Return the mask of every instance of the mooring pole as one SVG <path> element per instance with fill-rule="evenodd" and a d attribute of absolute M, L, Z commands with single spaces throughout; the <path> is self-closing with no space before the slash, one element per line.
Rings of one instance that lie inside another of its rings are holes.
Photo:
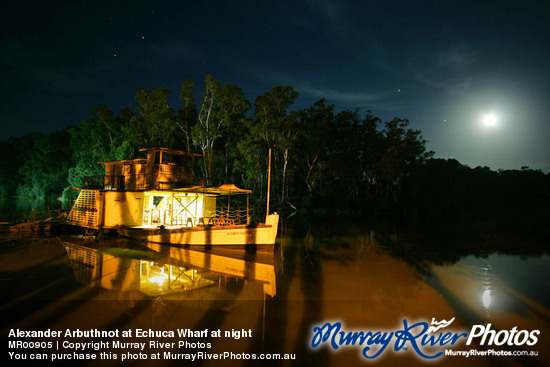
<path fill-rule="evenodd" d="M 246 224 L 249 225 L 250 225 L 251 221 L 250 222 L 249 207 L 249 195 L 247 192 L 247 220 Z"/>
<path fill-rule="evenodd" d="M 266 218 L 269 214 L 269 210 L 270 194 L 270 186 L 271 168 L 271 147 L 269 150 L 269 154 L 268 173 L 268 179 L 267 198 L 267 203 Z"/>

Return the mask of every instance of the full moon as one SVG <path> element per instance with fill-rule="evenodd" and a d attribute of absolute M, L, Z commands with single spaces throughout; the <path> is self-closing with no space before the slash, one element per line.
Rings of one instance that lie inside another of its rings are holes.
<path fill-rule="evenodd" d="M 492 114 L 486 114 L 485 116 L 484 114 L 482 121 L 484 126 L 489 127 L 493 127 L 497 125 L 497 119 L 496 115 Z"/>

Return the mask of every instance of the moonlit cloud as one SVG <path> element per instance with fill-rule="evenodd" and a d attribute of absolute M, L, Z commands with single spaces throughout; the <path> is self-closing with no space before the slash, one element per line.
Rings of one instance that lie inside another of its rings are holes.
<path fill-rule="evenodd" d="M 464 45 L 456 45 L 458 46 L 453 46 L 435 55 L 437 63 L 441 66 L 460 73 L 464 72 L 473 65 L 474 65 L 478 57 L 478 53 L 474 51 L 471 47 Z"/>
<path fill-rule="evenodd" d="M 350 20 L 344 14 L 344 10 L 341 4 L 335 1 L 323 0 L 315 3 L 315 8 L 328 21 L 330 29 L 343 40 L 348 41 L 354 32 L 352 31 L 353 27 Z"/>
<path fill-rule="evenodd" d="M 438 74 L 429 72 L 429 69 L 420 69 L 412 73 L 416 81 L 430 87 L 432 87 L 451 95 L 457 96 L 462 95 L 472 88 L 473 78 L 469 77 L 460 78 L 459 76 Z"/>
<path fill-rule="evenodd" d="M 388 97 L 388 93 L 376 93 L 354 92 L 347 92 L 336 90 L 329 89 L 325 88 L 315 88 L 307 86 L 297 86 L 296 89 L 301 92 L 301 94 L 316 98 L 324 98 L 338 102 L 365 103 L 370 103 L 378 101 Z"/>
<path fill-rule="evenodd" d="M 475 68 L 478 55 L 472 48 L 464 45 L 456 45 L 448 48 L 434 54 L 420 55 L 415 63 L 410 63 L 411 73 L 417 81 L 427 86 L 435 88 L 451 95 L 458 96 L 465 94 L 473 88 L 475 83 L 475 75 L 477 75 Z"/>
<path fill-rule="evenodd" d="M 387 111 L 404 110 L 407 106 L 404 104 L 397 103 L 392 100 L 393 94 L 386 92 L 372 92 L 374 93 L 364 92 L 342 91 L 333 89 L 323 88 L 315 88 L 308 86 L 301 85 L 296 87 L 296 90 L 300 92 L 301 95 L 317 99 L 325 98 L 331 103 L 343 104 L 356 107 L 365 107 L 371 109 L 377 109 Z"/>

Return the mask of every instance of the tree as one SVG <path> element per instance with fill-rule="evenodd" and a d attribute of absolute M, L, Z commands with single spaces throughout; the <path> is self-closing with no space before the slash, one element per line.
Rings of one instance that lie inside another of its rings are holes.
<path fill-rule="evenodd" d="M 396 201 L 404 178 L 408 176 L 415 165 L 431 157 L 434 153 L 426 151 L 425 146 L 427 142 L 422 136 L 420 130 L 415 130 L 408 128 L 409 120 L 396 118 L 391 121 L 386 122 L 383 132 L 384 136 L 383 145 L 383 153 L 379 161 L 380 177 L 380 183 L 386 198 L 394 202 Z"/>
<path fill-rule="evenodd" d="M 329 193 L 338 193 L 337 202 L 344 199 L 356 200 L 359 196 L 364 173 L 361 169 L 361 164 L 364 133 L 361 116 L 358 109 L 353 110 L 344 110 L 335 115 L 334 122 L 334 138 L 330 148 L 330 158 L 328 162 L 328 168 L 330 181 Z"/>
<path fill-rule="evenodd" d="M 185 80 L 182 84 L 181 92 L 179 96 L 183 103 L 182 107 L 178 111 L 178 115 L 176 121 L 177 125 L 185 136 L 185 144 L 187 151 L 191 151 L 191 143 L 192 139 L 191 132 L 192 126 L 196 123 L 197 117 L 197 112 L 195 102 L 193 96 L 193 89 L 194 83 L 190 80 Z"/>
<path fill-rule="evenodd" d="M 251 188 L 255 192 L 259 193 L 258 200 L 263 200 L 264 189 L 266 182 L 266 175 L 267 159 L 265 143 L 248 133 L 242 136 L 242 137 L 237 143 L 238 157 L 235 162 L 234 170 L 241 172 L 241 176 L 240 179 L 247 188 Z"/>
<path fill-rule="evenodd" d="M 327 165 L 330 153 L 330 147 L 333 146 L 334 134 L 334 105 L 327 105 L 326 100 L 320 99 L 311 107 L 302 111 L 300 115 L 301 124 L 303 128 L 303 138 L 301 142 L 300 152 L 305 170 L 305 172 L 302 176 L 310 196 L 316 187 L 320 182 L 322 177 L 326 174 Z"/>
<path fill-rule="evenodd" d="M 77 127 L 71 127 L 69 130 L 70 141 L 73 157 L 73 164 L 68 171 L 68 181 L 71 186 L 76 187 L 82 187 L 85 177 L 96 176 L 98 177 L 104 174 L 103 167 L 96 163 L 100 161 L 119 160 L 132 158 L 134 150 L 137 146 L 134 145 L 132 140 L 126 140 L 125 131 L 129 126 L 128 124 L 137 118 L 127 109 L 123 109 L 121 113 L 128 121 L 120 117 L 116 116 L 105 106 L 99 106 L 93 109 L 93 117 L 86 119 Z M 64 196 L 72 196 L 71 191 L 65 190 Z M 128 135 L 136 136 L 136 132 Z"/>
<path fill-rule="evenodd" d="M 361 189 L 361 194 L 364 199 L 370 199 L 376 196 L 377 192 L 377 185 L 380 181 L 380 173 L 378 165 L 382 155 L 384 138 L 383 132 L 378 129 L 381 122 L 380 118 L 373 115 L 369 109 L 360 124 L 360 132 L 357 144 L 359 154 L 358 157 L 358 170 L 359 174 L 357 179 Z"/>
<path fill-rule="evenodd" d="M 19 195 L 39 197 L 43 197 L 59 195 L 67 185 L 67 172 L 71 164 L 72 153 L 71 148 L 67 141 L 69 141 L 69 132 L 66 130 L 54 130 L 47 135 L 33 134 L 30 140 L 30 145 L 26 147 L 24 162 L 19 171 L 24 177 L 24 184 L 19 186 L 18 191 Z"/>
<path fill-rule="evenodd" d="M 18 187 L 24 183 L 24 177 L 20 172 L 20 168 L 25 162 L 26 153 L 33 142 L 32 135 L 25 135 L 20 137 L 9 137 L 7 140 L 0 143 L 0 155 L 3 157 L 0 161 L 0 196 L 8 196 L 15 195 Z"/>
<path fill-rule="evenodd" d="M 172 146 L 175 140 L 177 128 L 175 121 L 175 114 L 172 108 L 168 106 L 167 99 L 171 92 L 165 88 L 158 87 L 152 91 L 146 90 L 139 90 L 136 94 L 135 98 L 138 103 L 137 110 L 140 116 L 139 119 L 132 119 L 131 125 L 136 130 L 143 133 L 139 136 L 143 142 L 143 146 Z"/>
<path fill-rule="evenodd" d="M 224 130 L 231 126 L 232 122 L 243 117 L 250 107 L 250 103 L 245 99 L 244 94 L 241 89 L 233 85 L 228 85 L 220 86 L 221 82 L 215 79 L 210 75 L 205 76 L 205 90 L 200 110 L 198 114 L 198 124 L 194 125 L 192 129 L 192 134 L 193 142 L 200 147 L 203 155 L 203 168 L 205 177 L 208 185 L 212 183 L 213 171 L 214 144 L 223 134 Z"/>
<path fill-rule="evenodd" d="M 99 106 L 93 109 L 93 113 L 98 120 L 105 126 L 105 132 L 109 138 L 109 142 L 112 144 L 114 141 L 113 135 L 114 135 L 112 124 L 114 120 L 114 116 L 112 112 L 105 106 Z"/>
<path fill-rule="evenodd" d="M 279 181 L 279 198 L 281 202 L 285 200 L 286 194 L 286 180 L 291 150 L 295 147 L 296 142 L 301 132 L 298 122 L 298 113 L 287 113 L 288 109 L 299 95 L 291 86 L 277 86 L 266 92 L 261 96 L 257 97 L 255 101 L 255 109 L 254 113 L 255 123 L 251 126 L 250 131 L 253 137 L 264 141 L 269 148 L 273 148 L 274 164 L 275 182 Z"/>

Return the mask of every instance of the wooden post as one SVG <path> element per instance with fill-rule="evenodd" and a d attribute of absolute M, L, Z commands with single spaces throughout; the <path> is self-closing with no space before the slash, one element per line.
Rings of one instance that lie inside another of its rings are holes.
<path fill-rule="evenodd" d="M 267 198 L 267 203 L 266 218 L 269 214 L 270 194 L 270 186 L 271 168 L 271 147 L 269 150 L 269 154 L 268 173 L 268 179 Z"/>
<path fill-rule="evenodd" d="M 246 224 L 249 225 L 250 225 L 251 220 L 250 222 L 249 207 L 249 195 L 247 192 L 247 220 Z"/>
<path fill-rule="evenodd" d="M 174 194 L 172 193 L 169 207 L 169 211 L 170 225 L 173 225 L 174 220 L 173 216 L 174 212 L 173 208 L 174 206 Z"/>

